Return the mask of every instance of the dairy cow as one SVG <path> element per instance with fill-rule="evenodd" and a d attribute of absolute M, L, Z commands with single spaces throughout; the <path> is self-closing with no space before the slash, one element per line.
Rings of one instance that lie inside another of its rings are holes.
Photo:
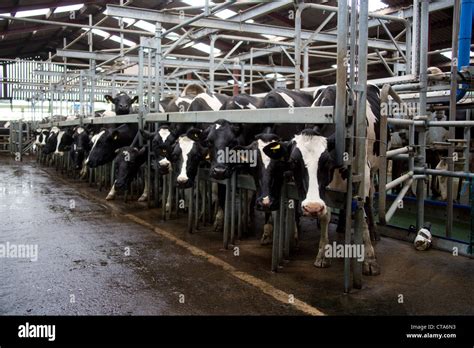
<path fill-rule="evenodd" d="M 327 267 L 331 264 L 325 253 L 326 247 L 329 243 L 328 234 L 328 227 L 331 216 L 331 209 L 325 204 L 325 196 L 327 187 L 342 190 L 346 187 L 340 170 L 335 165 L 335 130 L 333 126 L 307 128 L 287 142 L 277 141 L 265 146 L 263 150 L 270 158 L 288 163 L 291 167 L 300 198 L 300 204 L 303 215 L 317 217 L 321 224 L 321 236 L 315 263 L 315 267 Z M 364 184 L 369 195 L 373 194 L 371 176 L 378 167 L 378 145 L 379 136 L 377 132 L 380 113 L 380 96 L 378 88 L 374 86 L 368 86 L 367 95 L 367 130 L 366 175 L 364 179 Z M 365 254 L 363 265 L 363 273 L 369 275 L 376 275 L 380 273 L 380 269 L 376 259 L 374 248 L 371 243 L 369 229 L 366 221 L 363 221 L 363 239 Z M 313 106 L 327 105 L 335 105 L 335 86 L 330 86 L 321 91 Z M 364 197 L 368 201 L 369 197 Z"/>
<path fill-rule="evenodd" d="M 89 131 L 83 127 L 79 126 L 74 129 L 72 137 L 73 141 L 72 142 L 72 146 L 70 152 L 69 151 L 71 161 L 74 169 L 78 170 L 82 168 L 85 160 L 91 148 L 91 143 L 89 135 Z"/>
<path fill-rule="evenodd" d="M 35 138 L 35 140 L 33 144 L 33 151 L 36 151 L 38 148 L 43 147 L 46 145 L 46 140 L 49 134 L 49 130 L 47 129 L 42 129 L 40 128 L 36 130 L 34 134 Z"/>
<path fill-rule="evenodd" d="M 127 94 L 123 92 L 122 92 L 120 93 L 119 93 L 114 97 L 107 95 L 104 96 L 105 100 L 113 104 L 114 104 L 115 112 L 116 115 L 121 115 L 130 114 L 131 112 L 131 108 L 134 103 L 138 102 L 138 95 L 133 98 L 132 98 Z"/>
<path fill-rule="evenodd" d="M 117 192 L 122 192 L 128 189 L 133 179 L 138 175 L 140 168 L 147 160 L 147 147 L 143 147 L 139 149 L 135 147 L 127 146 L 116 150 L 115 165 L 115 181 L 106 199 L 109 200 L 114 198 Z"/>

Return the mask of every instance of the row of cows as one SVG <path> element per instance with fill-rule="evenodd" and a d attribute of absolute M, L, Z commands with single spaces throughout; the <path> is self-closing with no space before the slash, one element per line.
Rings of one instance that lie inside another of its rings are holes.
<path fill-rule="evenodd" d="M 301 216 L 317 217 L 320 223 L 321 235 L 315 263 L 315 267 L 329 267 L 330 261 L 325 255 L 325 247 L 329 244 L 328 227 L 331 217 L 331 210 L 325 200 L 327 188 L 344 191 L 345 171 L 335 166 L 335 126 L 311 124 L 236 124 L 225 120 L 225 110 L 330 106 L 335 105 L 336 86 L 325 86 L 312 93 L 282 89 L 275 89 L 262 98 L 242 94 L 232 97 L 220 94 L 206 93 L 197 86 L 189 85 L 181 95 L 163 103 L 162 107 L 165 112 L 214 110 L 222 112 L 223 118 L 211 124 L 162 124 L 154 132 L 139 130 L 137 124 L 125 123 L 105 127 L 94 125 L 38 130 L 35 144 L 43 149 L 41 153 L 61 155 L 68 151 L 75 169 L 85 172 L 87 168 L 95 168 L 115 160 L 115 182 L 106 199 L 113 199 L 117 191 L 125 191 L 148 158 L 148 151 L 152 151 L 155 162 L 153 166 L 160 175 L 172 174 L 174 186 L 181 188 L 188 188 L 194 185 L 199 166 L 208 166 L 212 179 L 221 180 L 229 178 L 235 170 L 253 176 L 257 190 L 254 199 L 255 208 L 266 213 L 262 244 L 271 241 L 271 211 L 279 209 L 280 193 L 284 180 L 292 179 L 298 188 L 299 200 L 296 211 L 296 221 L 297 225 Z M 378 122 L 380 115 L 380 93 L 377 87 L 368 85 L 367 112 L 367 128 L 366 177 L 364 183 L 369 194 L 366 198 L 368 203 L 374 192 L 372 176 L 378 168 L 379 148 Z M 370 204 L 366 204 L 368 223 L 364 223 L 363 239 L 365 250 L 363 269 L 365 275 L 377 275 L 380 271 L 370 237 L 374 224 Z M 124 94 L 118 94 L 115 98 L 106 97 L 115 105 L 116 114 L 127 114 L 135 100 Z M 219 206 L 216 219 L 222 219 L 225 193 L 220 184 L 217 197 Z M 151 148 L 138 146 L 138 136 L 151 141 Z M 222 157 L 231 150 L 239 152 L 239 160 Z M 241 158 L 256 153 L 253 164 Z M 146 200 L 146 190 L 139 200 Z"/>

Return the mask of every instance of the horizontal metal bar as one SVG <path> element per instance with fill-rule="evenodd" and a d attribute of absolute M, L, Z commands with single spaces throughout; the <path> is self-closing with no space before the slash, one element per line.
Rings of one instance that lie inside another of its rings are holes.
<path fill-rule="evenodd" d="M 114 58 L 116 55 L 105 53 L 99 53 L 83 51 L 57 49 L 57 56 L 61 57 L 83 59 L 93 59 L 97 61 L 105 61 Z M 210 65 L 208 57 L 203 57 L 202 61 L 191 60 L 187 61 L 178 59 L 163 59 L 162 62 L 167 67 L 197 68 L 202 69 L 209 69 Z M 252 67 L 253 71 L 269 72 L 292 73 L 294 72 L 294 67 L 271 66 L 259 65 L 254 64 Z M 228 69 L 232 70 L 234 67 L 233 63 L 225 63 L 220 66 L 222 70 Z M 132 63 L 138 63 L 138 56 L 127 55 L 127 59 Z M 250 70 L 250 64 L 244 64 L 243 66 L 245 70 Z M 154 64 L 154 59 L 152 59 L 152 63 Z"/>
<path fill-rule="evenodd" d="M 205 111 L 177 113 L 167 113 L 169 122 L 184 123 L 212 123 L 220 119 L 224 119 L 236 123 L 280 123 L 287 124 L 302 123 L 329 124 L 333 124 L 333 106 L 327 107 L 309 107 L 288 109 L 288 108 L 270 109 L 244 110 Z"/>
<path fill-rule="evenodd" d="M 395 187 L 409 179 L 412 178 L 412 177 L 414 173 L 411 171 L 407 173 L 394 180 L 389 183 L 386 184 L 385 189 L 387 191 Z"/>
<path fill-rule="evenodd" d="M 474 173 L 455 171 L 451 172 L 451 171 L 444 170 L 428 169 L 426 168 L 414 167 L 415 173 L 433 175 L 450 177 L 463 178 L 474 179 Z"/>
<path fill-rule="evenodd" d="M 404 154 L 409 152 L 410 151 L 410 147 L 408 146 L 406 146 L 404 147 L 392 150 L 386 152 L 386 155 L 387 159 L 395 156 L 400 154 Z"/>

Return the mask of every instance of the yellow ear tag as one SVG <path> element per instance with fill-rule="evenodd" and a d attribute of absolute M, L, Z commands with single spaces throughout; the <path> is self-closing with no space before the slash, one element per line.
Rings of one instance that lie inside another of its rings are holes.
<path fill-rule="evenodd" d="M 118 138 L 118 136 L 116 134 L 113 139 L 113 140 L 117 140 Z"/>
<path fill-rule="evenodd" d="M 205 159 L 206 160 L 210 160 L 210 155 L 208 154 L 210 153 L 206 154 Z"/>
<path fill-rule="evenodd" d="M 275 152 L 280 149 L 281 145 L 279 144 L 277 144 L 277 145 L 271 148 L 271 150 Z"/>

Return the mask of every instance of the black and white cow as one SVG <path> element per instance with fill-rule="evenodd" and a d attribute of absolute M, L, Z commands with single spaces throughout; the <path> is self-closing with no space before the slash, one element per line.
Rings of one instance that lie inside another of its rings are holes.
<path fill-rule="evenodd" d="M 200 93 L 194 98 L 189 107 L 187 111 L 216 111 L 221 110 L 222 106 L 231 98 L 228 96 L 223 94 L 211 93 Z"/>
<path fill-rule="evenodd" d="M 122 192 L 128 189 L 133 179 L 138 175 L 140 168 L 147 160 L 147 147 L 145 146 L 140 149 L 135 147 L 127 146 L 116 150 L 115 165 L 115 179 L 114 184 L 108 194 L 106 199 L 109 200 L 115 198 L 117 192 Z"/>
<path fill-rule="evenodd" d="M 344 190 L 346 186 L 339 170 L 335 165 L 335 146 L 334 127 L 324 127 L 320 129 L 316 127 L 311 127 L 294 136 L 292 140 L 285 142 L 274 142 L 265 146 L 263 150 L 270 158 L 286 162 L 291 166 L 300 198 L 301 209 L 304 215 L 319 218 L 321 225 L 321 234 L 317 257 L 314 266 L 319 267 L 327 267 L 331 264 L 325 253 L 326 247 L 329 243 L 328 228 L 331 216 L 331 209 L 325 204 L 325 196 L 327 187 L 334 189 Z M 364 179 L 364 184 L 369 196 L 373 194 L 373 190 L 371 178 L 373 173 L 378 167 L 378 123 L 380 115 L 380 96 L 378 88 L 374 86 L 368 86 L 367 93 L 367 130 L 366 175 Z M 369 229 L 365 220 L 363 226 L 363 240 L 365 252 L 365 257 L 363 263 L 363 273 L 369 275 L 376 275 L 381 272 L 377 262 L 374 249 L 371 243 Z M 315 106 L 326 105 L 335 105 L 335 86 L 329 86 L 320 94 L 315 102 Z M 365 197 L 367 201 L 370 197 Z"/>
<path fill-rule="evenodd" d="M 264 107 L 264 99 L 262 98 L 251 96 L 247 94 L 240 94 L 235 96 L 234 96 L 227 100 L 221 108 L 221 110 L 232 110 L 253 109 L 259 109 Z"/>
<path fill-rule="evenodd" d="M 62 130 L 57 127 L 52 127 L 46 140 L 46 143 L 43 149 L 43 154 L 51 154 L 63 156 L 64 152 L 69 151 L 73 141 L 72 134 L 73 136 L 73 130 L 70 126 Z"/>
<path fill-rule="evenodd" d="M 312 105 L 314 100 L 313 94 L 307 92 L 290 90 L 285 88 L 278 88 L 273 90 L 266 95 L 264 99 L 264 108 L 276 108 L 299 107 L 308 107 Z"/>
<path fill-rule="evenodd" d="M 133 98 L 132 98 L 126 93 L 123 92 L 119 93 L 114 97 L 107 95 L 104 96 L 105 100 L 114 104 L 115 110 L 114 110 L 116 115 L 121 115 L 130 114 L 132 105 L 133 104 L 138 102 L 138 95 Z"/>
<path fill-rule="evenodd" d="M 33 146 L 33 151 L 35 151 L 39 148 L 43 148 L 46 144 L 46 140 L 49 134 L 49 130 L 48 129 L 44 129 L 38 128 L 40 129 L 35 130 L 34 137 L 35 135 L 35 140 Z"/>
<path fill-rule="evenodd" d="M 79 126 L 74 129 L 72 147 L 70 152 L 70 158 L 72 163 L 75 170 L 78 170 L 82 168 L 85 160 L 91 148 L 91 143 L 88 130 L 83 127 Z"/>

